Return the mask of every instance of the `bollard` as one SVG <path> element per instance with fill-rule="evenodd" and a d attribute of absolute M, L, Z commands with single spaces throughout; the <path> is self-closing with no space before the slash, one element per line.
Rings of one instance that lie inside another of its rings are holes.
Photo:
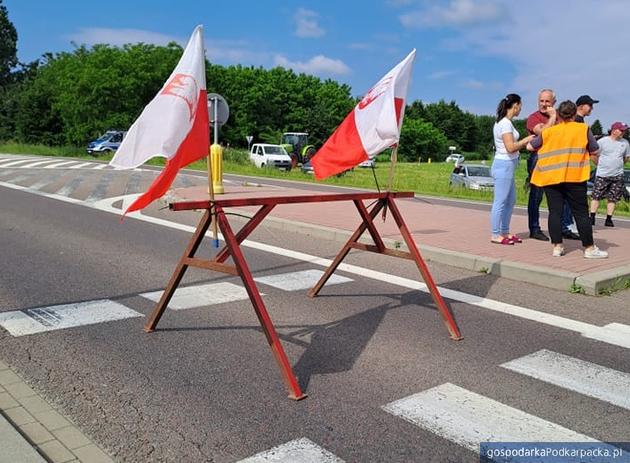
<path fill-rule="evenodd" d="M 223 149 L 220 144 L 211 144 L 211 159 L 212 173 L 211 173 L 213 188 L 215 194 L 224 194 L 223 180 L 222 159 Z"/>

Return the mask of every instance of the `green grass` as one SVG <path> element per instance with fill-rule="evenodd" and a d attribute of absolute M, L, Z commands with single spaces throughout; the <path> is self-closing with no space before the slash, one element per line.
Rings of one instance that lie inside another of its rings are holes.
<path fill-rule="evenodd" d="M 456 198 L 488 202 L 492 202 L 492 192 L 469 190 L 461 188 L 450 188 L 448 184 L 453 163 L 408 163 L 398 162 L 395 168 L 393 189 L 397 191 L 413 191 L 418 194 L 441 197 Z M 303 173 L 298 169 L 287 172 L 271 168 L 267 169 L 258 169 L 249 162 L 246 150 L 226 149 L 224 153 L 223 169 L 225 173 L 284 179 L 306 182 L 316 182 L 312 175 Z M 13 143 L 0 143 L 0 153 L 30 154 L 54 156 L 77 157 L 83 159 L 96 159 L 86 153 L 84 148 L 70 147 L 53 147 Z M 338 177 L 332 177 L 318 183 L 371 189 L 376 190 L 376 183 L 371 169 L 358 167 Z M 522 159 L 516 173 L 517 204 L 523 206 L 527 204 L 528 194 L 524 187 L 526 175 L 526 161 Z M 376 163 L 375 173 L 381 190 L 386 190 L 389 175 L 390 161 L 380 161 Z M 630 216 L 630 205 L 622 200 L 617 206 L 615 215 Z M 206 159 L 191 164 L 188 168 L 207 171 Z M 153 158 L 146 164 L 157 166 L 164 165 L 164 158 Z M 605 201 L 602 201 L 598 212 L 600 216 L 605 213 Z M 101 160 L 110 160 L 112 155 L 97 157 Z"/>

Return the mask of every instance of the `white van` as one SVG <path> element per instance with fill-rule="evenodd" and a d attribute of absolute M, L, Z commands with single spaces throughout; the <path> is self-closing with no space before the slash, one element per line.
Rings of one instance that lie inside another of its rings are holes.
<path fill-rule="evenodd" d="M 283 168 L 289 170 L 291 167 L 291 158 L 285 149 L 279 145 L 259 143 L 252 145 L 249 155 L 251 161 L 259 168 L 270 167 Z"/>

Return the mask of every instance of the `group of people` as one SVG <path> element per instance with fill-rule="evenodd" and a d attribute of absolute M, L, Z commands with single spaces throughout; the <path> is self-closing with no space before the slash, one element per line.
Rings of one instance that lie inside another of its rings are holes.
<path fill-rule="evenodd" d="M 620 122 L 613 123 L 609 135 L 597 140 L 584 120 L 592 111 L 598 101 L 587 95 L 580 96 L 575 102 L 567 100 L 555 107 L 556 99 L 552 89 L 542 89 L 538 96 L 538 109 L 527 118 L 528 135 L 522 139 L 511 121 L 521 113 L 522 101 L 518 94 L 509 94 L 499 102 L 493 131 L 495 147 L 495 154 L 491 172 L 495 181 L 493 202 L 491 214 L 492 243 L 503 245 L 512 245 L 523 242 L 519 236 L 510 233 L 510 222 L 516 199 L 515 172 L 519 162 L 520 150 L 527 149 L 530 153 L 527 163 L 529 177 L 528 220 L 530 238 L 545 241 L 551 240 L 541 229 L 539 221 L 539 208 L 544 193 L 549 210 L 548 229 L 553 247 L 552 255 L 558 257 L 564 255 L 563 238 L 581 240 L 585 258 L 598 259 L 608 257 L 608 253 L 598 248 L 593 241 L 593 227 L 600 199 L 607 199 L 607 216 L 604 225 L 614 227 L 612 217 L 616 203 L 620 200 L 625 188 L 623 181 L 623 164 L 630 160 L 630 144 L 622 137 L 629 126 Z M 587 196 L 587 182 L 591 175 L 591 159 L 597 166 L 590 211 Z M 570 229 L 574 218 L 578 234 Z"/>

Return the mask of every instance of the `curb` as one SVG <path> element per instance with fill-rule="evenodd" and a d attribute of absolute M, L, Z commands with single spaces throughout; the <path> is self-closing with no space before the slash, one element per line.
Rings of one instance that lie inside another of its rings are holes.
<path fill-rule="evenodd" d="M 12 463 L 16 462 L 33 463 L 39 462 L 66 463 L 113 463 L 112 459 L 68 420 L 54 409 L 16 374 L 8 365 L 0 361 L 0 463 Z"/>
<path fill-rule="evenodd" d="M 630 265 L 626 265 L 613 269 L 587 274 L 582 274 L 544 267 L 518 262 L 486 257 L 425 245 L 418 245 L 419 249 L 426 260 L 456 267 L 476 272 L 485 273 L 562 291 L 568 291 L 575 286 L 579 286 L 586 295 L 602 295 L 608 290 L 615 290 L 625 280 L 630 278 Z M 312 224 L 297 222 L 286 219 L 268 216 L 265 223 L 274 228 L 285 231 L 296 232 L 316 237 L 344 243 L 348 240 L 352 233 L 348 231 Z M 384 238 L 384 242 L 390 247 L 407 251 L 407 247 L 403 241 Z M 371 238 L 364 234 L 359 241 L 372 244 Z M 251 213 L 247 211 L 242 211 L 244 215 L 251 217 Z"/>

